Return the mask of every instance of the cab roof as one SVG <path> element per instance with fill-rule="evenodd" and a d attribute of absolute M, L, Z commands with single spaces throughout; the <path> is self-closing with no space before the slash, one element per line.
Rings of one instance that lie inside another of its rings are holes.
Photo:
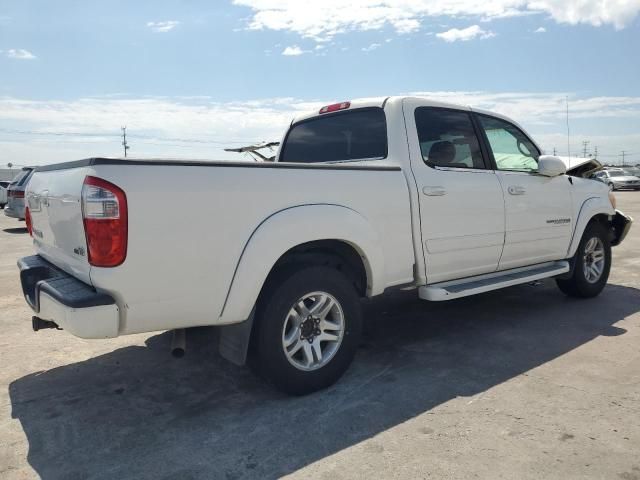
<path fill-rule="evenodd" d="M 476 108 L 471 106 L 439 101 L 428 97 L 413 95 L 408 95 L 404 96 L 395 96 L 379 97 L 363 98 L 328 104 L 311 112 L 301 114 L 293 118 L 292 124 L 315 117 L 321 116 L 329 112 L 321 112 L 321 110 L 327 107 L 348 103 L 349 105 L 346 109 L 351 110 L 361 108 L 374 107 L 383 108 L 387 102 L 401 102 L 404 100 L 419 100 L 426 106 L 455 109 L 458 110 L 473 111 L 479 113 L 501 118 L 515 124 L 521 128 L 519 124 L 512 119 L 499 113 Z"/>

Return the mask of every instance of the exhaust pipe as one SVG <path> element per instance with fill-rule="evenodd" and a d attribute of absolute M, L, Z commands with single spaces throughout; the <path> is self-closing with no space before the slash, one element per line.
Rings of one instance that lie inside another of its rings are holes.
<path fill-rule="evenodd" d="M 174 358 L 181 358 L 185 355 L 186 347 L 186 333 L 185 329 L 173 329 L 173 335 L 171 345 L 171 353 Z"/>
<path fill-rule="evenodd" d="M 34 332 L 45 329 L 53 329 L 62 330 L 54 321 L 44 320 L 38 317 L 34 316 L 32 318 L 32 327 Z"/>

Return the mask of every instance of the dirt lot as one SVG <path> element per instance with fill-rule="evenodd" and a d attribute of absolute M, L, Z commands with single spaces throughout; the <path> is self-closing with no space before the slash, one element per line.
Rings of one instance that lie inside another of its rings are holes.
<path fill-rule="evenodd" d="M 139 335 L 112 340 L 85 341 L 57 331 L 31 332 L 31 313 L 22 298 L 15 261 L 31 252 L 30 239 L 19 222 L 0 216 L 0 478 L 84 479 L 89 478 L 209 479 L 271 478 L 289 475 L 293 478 L 508 478 L 512 479 L 583 478 L 640 479 L 640 228 L 637 224 L 624 244 L 614 250 L 614 265 L 609 285 L 598 299 L 581 301 L 565 298 L 551 281 L 523 286 L 444 304 L 426 304 L 405 293 L 371 303 L 367 309 L 368 331 L 351 371 L 332 389 L 304 398 L 285 398 L 246 370 L 227 364 L 212 351 L 212 332 L 202 329 L 190 332 L 187 356 L 179 361 L 169 357 L 170 334 Z M 640 220 L 640 192 L 619 192 L 619 207 Z"/>

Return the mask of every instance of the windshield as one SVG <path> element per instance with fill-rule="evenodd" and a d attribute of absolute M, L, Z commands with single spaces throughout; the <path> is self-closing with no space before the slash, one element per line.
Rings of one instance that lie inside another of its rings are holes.
<path fill-rule="evenodd" d="M 619 171 L 609 171 L 609 175 L 612 177 L 620 177 L 625 176 L 625 172 Z"/>
<path fill-rule="evenodd" d="M 635 169 L 625 169 L 624 172 L 626 175 L 631 176 L 638 176 L 640 173 L 640 171 Z"/>

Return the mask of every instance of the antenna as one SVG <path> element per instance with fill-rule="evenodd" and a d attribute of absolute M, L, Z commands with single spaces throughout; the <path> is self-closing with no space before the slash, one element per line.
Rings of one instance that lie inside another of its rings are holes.
<path fill-rule="evenodd" d="M 123 140 L 122 144 L 124 149 L 124 156 L 126 159 L 127 155 L 127 150 L 131 147 L 129 146 L 128 146 L 126 138 L 126 126 L 122 126 L 124 127 L 121 127 Z"/>
<path fill-rule="evenodd" d="M 566 114 L 567 134 L 567 141 L 568 155 L 569 159 L 571 157 L 570 144 L 570 134 L 569 113 L 569 98 L 567 94 L 566 99 Z"/>

